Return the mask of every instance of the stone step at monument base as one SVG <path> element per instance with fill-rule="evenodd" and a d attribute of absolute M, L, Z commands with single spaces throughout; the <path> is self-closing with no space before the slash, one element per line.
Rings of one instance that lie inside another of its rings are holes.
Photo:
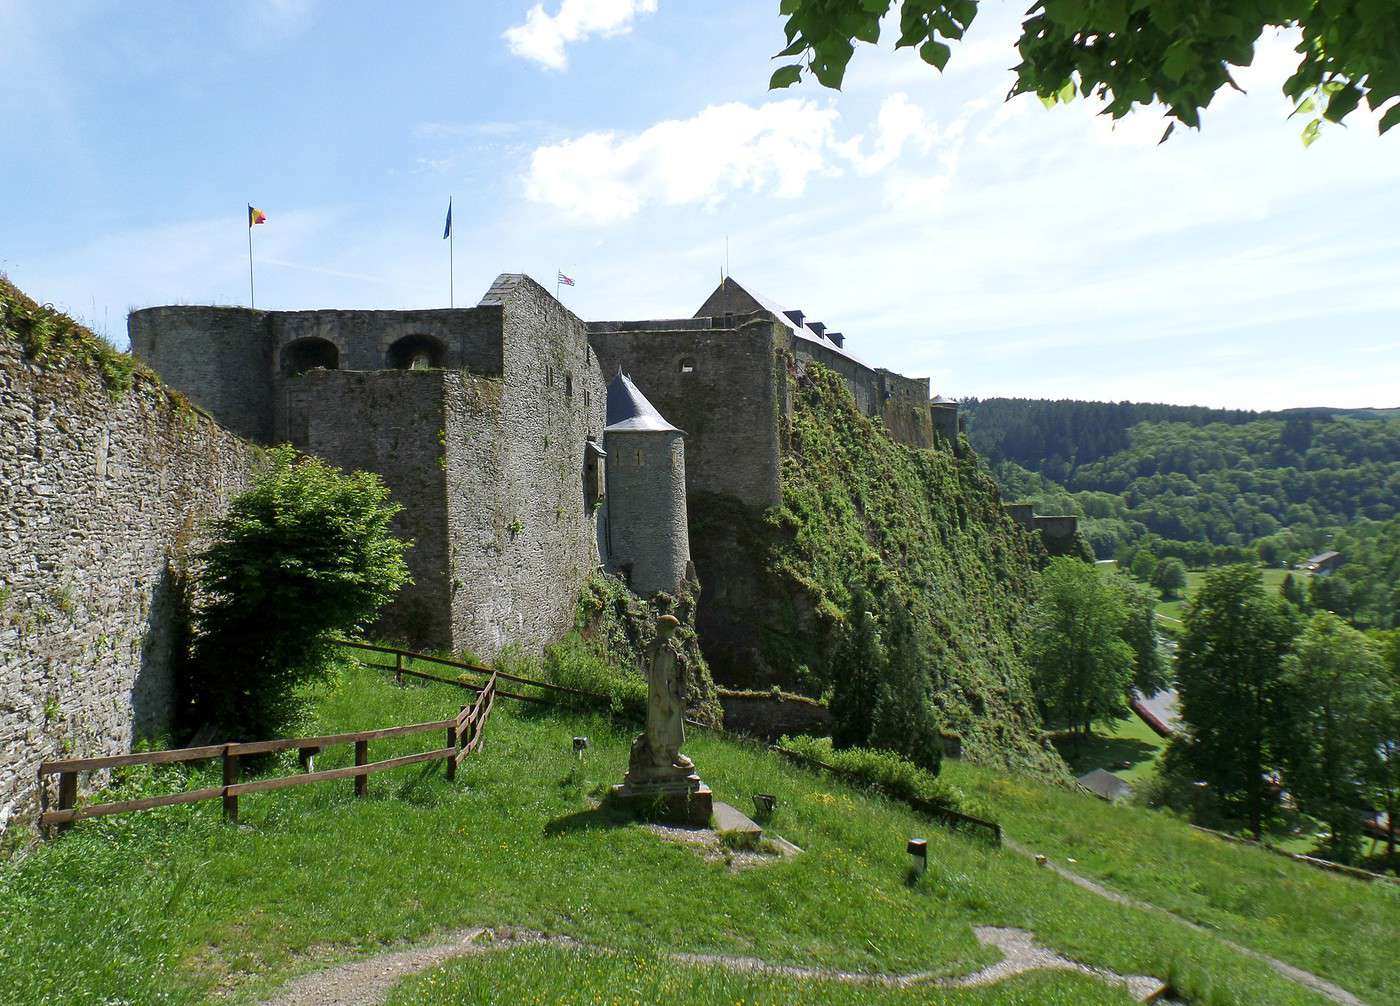
<path fill-rule="evenodd" d="M 632 807 L 636 813 L 647 818 L 687 824 L 696 827 L 708 827 L 715 808 L 711 789 L 701 781 L 697 787 L 684 789 L 638 786 L 624 784 L 612 786 L 611 797 Z"/>
<path fill-rule="evenodd" d="M 756 844 L 762 833 L 762 828 L 754 821 L 731 805 L 721 802 L 714 802 L 713 807 L 714 830 L 720 834 L 731 833 L 738 837 L 742 844 Z"/>

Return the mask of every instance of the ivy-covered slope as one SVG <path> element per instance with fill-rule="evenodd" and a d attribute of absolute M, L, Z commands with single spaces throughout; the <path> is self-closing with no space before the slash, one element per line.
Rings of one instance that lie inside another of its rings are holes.
<path fill-rule="evenodd" d="M 782 687 L 817 695 L 830 692 L 838 643 L 853 609 L 853 589 L 861 584 L 885 612 L 901 605 L 927 632 L 929 670 L 943 730 L 961 735 L 965 755 L 978 761 L 1060 774 L 1064 766 L 1039 743 L 1040 726 L 1022 659 L 1031 591 L 1040 556 L 1038 542 L 1005 515 L 995 485 L 969 452 L 915 450 L 891 441 L 878 421 L 862 416 L 841 377 L 814 366 L 796 383 L 783 463 L 783 505 L 764 514 L 753 513 L 731 500 L 703 495 L 692 502 L 692 547 L 703 575 L 701 639 L 720 679 L 727 684 Z M 705 597 L 719 591 L 725 612 L 706 625 Z"/>

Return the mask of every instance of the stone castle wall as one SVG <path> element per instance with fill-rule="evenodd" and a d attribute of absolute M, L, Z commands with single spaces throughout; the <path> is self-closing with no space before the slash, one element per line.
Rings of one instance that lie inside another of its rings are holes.
<path fill-rule="evenodd" d="M 594 323 L 588 329 L 606 375 L 624 369 L 666 420 L 686 433 L 685 469 L 688 494 L 706 492 L 729 496 L 761 509 L 781 502 L 780 420 L 786 410 L 786 379 L 781 370 L 782 327 L 761 315 L 737 319 L 726 329 L 722 319 L 699 318 L 654 322 Z"/>
<path fill-rule="evenodd" d="M 416 646 L 446 646 L 451 640 L 448 563 L 449 544 L 443 445 L 439 436 L 445 425 L 445 370 L 365 371 L 313 370 L 286 382 L 285 393 L 290 443 L 343 469 L 373 471 L 383 478 L 395 501 L 406 504 L 393 523 L 393 532 L 414 542 L 406 557 L 413 580 L 382 615 L 375 631 L 383 637 Z"/>
<path fill-rule="evenodd" d="M 129 751 L 134 738 L 167 730 L 173 713 L 172 659 L 184 636 L 184 575 L 206 521 L 223 513 L 230 497 L 245 488 L 256 459 L 257 450 L 143 377 L 132 392 L 112 397 L 94 373 L 34 368 L 23 359 L 16 344 L 0 338 L 0 831 L 12 820 L 30 821 L 38 803 L 36 764 L 61 757 L 93 757 Z M 219 352 L 232 352 L 236 343 L 214 340 Z"/>

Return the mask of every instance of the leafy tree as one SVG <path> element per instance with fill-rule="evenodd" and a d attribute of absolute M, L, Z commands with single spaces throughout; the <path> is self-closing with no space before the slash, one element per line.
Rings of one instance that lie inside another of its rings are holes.
<path fill-rule="evenodd" d="M 1122 578 L 1115 578 L 1122 595 L 1125 617 L 1120 636 L 1133 652 L 1132 686 L 1143 695 L 1150 696 L 1168 687 L 1170 683 L 1169 667 L 1159 647 L 1156 626 L 1156 609 L 1157 597 L 1147 587 Z"/>
<path fill-rule="evenodd" d="M 1159 563 L 1152 577 L 1152 585 L 1161 591 L 1163 597 L 1169 600 L 1179 597 L 1188 584 L 1186 565 L 1178 557 L 1167 557 Z"/>
<path fill-rule="evenodd" d="M 832 744 L 838 749 L 869 748 L 895 752 L 936 773 L 941 766 L 942 748 L 929 674 L 930 650 L 904 606 L 895 603 L 874 612 L 878 605 L 864 587 L 853 590 L 853 616 L 839 644 L 834 663 Z"/>
<path fill-rule="evenodd" d="M 1151 583 L 1157 566 L 1157 560 L 1150 550 L 1146 548 L 1140 548 L 1134 553 L 1130 566 L 1130 571 L 1133 577 L 1144 583 Z"/>
<path fill-rule="evenodd" d="M 1396 857 L 1397 835 L 1400 830 L 1400 629 L 1376 634 L 1377 647 L 1382 659 L 1379 700 L 1374 717 L 1374 727 L 1380 740 L 1366 775 L 1367 793 L 1373 804 L 1385 811 L 1388 817 L 1387 859 L 1400 876 L 1400 860 Z"/>
<path fill-rule="evenodd" d="M 1280 753 L 1288 787 L 1302 810 L 1328 823 L 1330 855 L 1342 862 L 1354 861 L 1360 836 L 1361 812 L 1368 779 L 1374 779 L 1378 751 L 1385 739 L 1381 712 L 1385 695 L 1384 667 L 1377 649 L 1365 636 L 1329 612 L 1317 612 L 1297 640 L 1284 660 L 1282 682 L 1286 703 L 1281 717 L 1287 725 L 1280 738 Z"/>
<path fill-rule="evenodd" d="M 1134 672 L 1134 652 L 1121 636 L 1127 616 L 1120 591 L 1093 567 L 1069 557 L 1053 558 L 1041 574 L 1028 656 L 1034 690 L 1046 719 L 1089 734 L 1093 721 L 1119 716 L 1126 711 L 1126 697 Z"/>
<path fill-rule="evenodd" d="M 1339 123 L 1364 100 L 1376 111 L 1400 94 L 1400 7 L 1391 2 L 1322 3 L 1317 0 L 1274 0 L 1252 4 L 1214 2 L 1190 3 L 1143 0 L 1038 0 L 1028 10 L 1017 46 L 1021 59 L 1011 94 L 1036 93 L 1047 105 L 1093 94 L 1105 102 L 1105 111 L 1117 120 L 1139 105 L 1161 104 L 1173 120 L 1162 137 L 1165 141 L 1176 122 L 1198 129 L 1201 112 L 1224 86 L 1236 87 L 1230 68 L 1251 64 L 1255 44 L 1266 29 L 1299 27 L 1302 31 L 1297 69 L 1282 85 L 1283 93 L 1298 104 L 1294 113 L 1309 116 L 1303 141 L 1315 139 L 1323 119 Z M 809 73 L 826 87 L 840 88 L 856 41 L 874 44 L 880 40 L 883 18 L 898 7 L 899 33 L 895 48 L 915 47 L 923 61 L 942 71 L 952 55 L 950 43 L 961 39 L 979 11 L 980 0 L 781 0 L 787 43 L 777 57 L 796 59 L 773 72 L 770 88 L 790 87 Z M 1383 111 L 1379 127 L 1382 133 L 1400 121 L 1400 102 Z"/>
<path fill-rule="evenodd" d="M 1310 605 L 1345 617 L 1352 613 L 1352 592 L 1349 584 L 1345 579 L 1332 575 L 1318 575 L 1311 578 L 1309 586 L 1309 595 Z"/>
<path fill-rule="evenodd" d="M 1282 597 L 1300 609 L 1305 609 L 1308 605 L 1308 596 L 1306 592 L 1292 573 L 1287 573 L 1280 586 L 1280 593 Z"/>
<path fill-rule="evenodd" d="M 292 724 L 298 712 L 296 687 L 324 674 L 332 658 L 332 637 L 362 629 L 410 578 L 403 554 L 410 545 L 389 533 L 389 524 L 401 506 L 389 502 L 389 491 L 377 475 L 365 472 L 345 473 L 315 458 L 299 457 L 291 447 L 269 450 L 265 468 L 213 526 L 213 542 L 201 556 L 188 700 L 195 722 L 214 722 L 224 736 L 266 740 Z"/>
<path fill-rule="evenodd" d="M 1250 565 L 1237 565 L 1210 571 L 1185 611 L 1183 636 L 1177 652 L 1176 679 L 1182 718 L 1189 731 L 1182 756 L 1196 778 L 1208 782 L 1225 810 L 1244 818 L 1258 838 L 1270 800 L 1264 774 L 1273 766 L 1278 747 L 1282 662 L 1297 631 L 1297 617 L 1290 605 L 1264 591 L 1259 571 Z"/>

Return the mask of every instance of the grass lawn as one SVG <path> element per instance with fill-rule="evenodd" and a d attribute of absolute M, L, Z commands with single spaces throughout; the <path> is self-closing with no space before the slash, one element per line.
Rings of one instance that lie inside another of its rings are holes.
<path fill-rule="evenodd" d="M 1056 740 L 1056 746 L 1076 777 L 1097 768 L 1109 770 L 1134 785 L 1142 783 L 1154 774 L 1158 759 L 1167 743 L 1134 714 L 1115 721 L 1106 731 L 1100 723 L 1089 737 L 1064 736 Z"/>
<path fill-rule="evenodd" d="M 1207 570 L 1187 570 L 1187 585 L 1180 598 L 1169 601 L 1163 600 L 1157 606 L 1156 610 L 1159 617 L 1163 617 L 1175 623 L 1180 623 L 1186 605 L 1205 578 Z M 1260 568 L 1265 592 L 1278 593 L 1285 578 L 1291 571 L 1294 577 L 1305 585 L 1309 574 L 1301 571 L 1293 571 L 1277 568 Z"/>
<path fill-rule="evenodd" d="M 1400 946 L 1400 884 L 1359 882 L 1196 832 L 1168 814 L 1125 805 L 1111 806 L 1096 798 L 1003 775 L 962 762 L 945 762 L 944 776 L 966 792 L 976 794 L 987 814 L 1000 821 L 1010 835 L 1061 861 L 1074 858 L 1073 869 L 1121 891 L 1173 911 L 1237 941 L 1327 977 L 1373 1004 L 1400 1003 L 1400 970 L 1396 966 L 1396 948 Z"/>
<path fill-rule="evenodd" d="M 802 770 L 756 747 L 696 733 L 687 748 L 718 797 L 745 808 L 756 791 L 778 795 L 774 830 L 808 851 L 794 860 L 736 873 L 659 839 L 624 818 L 590 809 L 590 797 L 622 777 L 634 728 L 596 716 L 524 709 L 502 699 L 489 726 L 486 745 L 450 783 L 439 764 L 412 766 L 369 778 L 370 798 L 357 801 L 348 780 L 243 797 L 238 827 L 222 824 L 217 802 L 80 822 L 70 833 L 0 871 L 0 1003 L 168 1003 L 256 1001 L 291 975 L 335 960 L 474 925 L 520 927 L 569 936 L 618 952 L 582 961 L 580 975 L 602 997 L 647 1000 L 640 988 L 680 988 L 676 1001 L 752 1001 L 853 1001 L 852 994 L 814 981 L 731 976 L 658 961 L 661 950 L 734 954 L 818 967 L 957 975 L 977 970 L 998 957 L 972 934 L 974 924 L 1017 926 L 1066 956 L 1119 971 L 1170 978 L 1196 1003 L 1298 1004 L 1324 1001 L 1257 963 L 1153 914 L 1105 902 L 1012 853 L 934 826 L 905 808 Z M 1297 867 L 1274 856 L 1198 838 L 1171 821 L 952 763 L 949 775 L 1023 840 L 1079 859 L 1082 868 L 1348 986 L 1374 1004 L 1400 1003 L 1392 973 L 1400 894 Z M 459 694 L 438 684 L 397 688 L 372 671 L 357 669 L 319 699 L 314 730 L 329 732 L 440 718 L 458 708 Z M 1064 973 L 1029 976 L 987 994 L 926 990 L 919 1002 L 1126 1002 L 1122 995 Z M 510 951 L 520 968 L 506 1001 L 577 999 L 548 949 Z M 455 963 L 438 978 L 464 989 L 501 972 L 499 959 Z M 914 834 L 929 839 L 929 871 L 908 884 L 905 841 Z M 208 783 L 165 770 L 127 784 L 128 792 Z M 370 745 L 373 759 L 425 748 L 426 738 L 395 738 Z M 658 984 L 639 987 L 630 973 L 632 959 L 653 960 Z M 593 746 L 581 768 L 569 748 L 573 735 L 588 734 Z M 332 749 L 318 758 L 318 769 L 349 763 L 349 749 Z M 900 994 L 858 989 L 862 1001 L 914 1002 Z M 431 992 L 402 991 L 398 1002 L 434 1002 Z"/>

